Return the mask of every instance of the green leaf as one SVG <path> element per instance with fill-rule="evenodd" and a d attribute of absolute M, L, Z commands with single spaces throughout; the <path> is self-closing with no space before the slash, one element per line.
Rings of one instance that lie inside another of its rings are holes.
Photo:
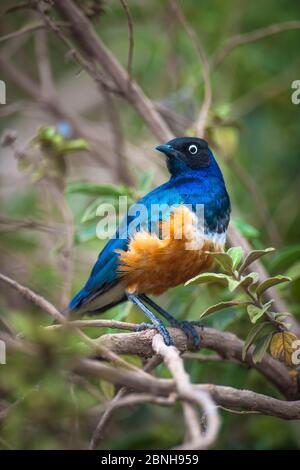
<path fill-rule="evenodd" d="M 264 250 L 255 250 L 250 252 L 246 257 L 239 269 L 239 273 L 243 273 L 244 270 L 252 263 L 263 256 L 272 252 L 276 250 L 273 248 L 268 248 Z"/>
<path fill-rule="evenodd" d="M 232 259 L 229 254 L 221 252 L 205 252 L 208 254 L 213 257 L 224 270 L 228 273 L 232 273 L 232 268 L 233 264 Z"/>
<path fill-rule="evenodd" d="M 82 139 L 73 139 L 75 140 L 67 141 L 60 146 L 59 150 L 61 154 L 65 154 L 74 152 L 88 150 L 89 146 L 86 140 Z"/>
<path fill-rule="evenodd" d="M 212 282 L 219 282 L 223 283 L 228 280 L 228 276 L 222 273 L 203 273 L 191 279 L 186 282 L 185 285 L 195 285 L 207 283 Z"/>
<path fill-rule="evenodd" d="M 240 280 L 236 280 L 231 278 L 229 279 L 228 280 L 228 286 L 231 293 L 239 287 L 248 287 L 254 283 L 257 282 L 258 278 L 258 274 L 254 272 L 253 272 L 244 277 L 242 276 Z"/>
<path fill-rule="evenodd" d="M 88 224 L 85 226 L 79 227 L 75 234 L 75 242 L 78 243 L 83 243 L 91 240 L 98 239 L 97 234 L 97 223 L 91 223 L 93 224 Z"/>
<path fill-rule="evenodd" d="M 269 347 L 270 343 L 272 339 L 273 333 L 268 333 L 270 334 L 261 337 L 257 343 L 253 352 L 253 356 L 252 357 L 253 361 L 255 364 L 261 361 L 263 357 L 267 351 Z"/>
<path fill-rule="evenodd" d="M 260 298 L 266 290 L 272 287 L 282 283 L 291 281 L 291 278 L 285 276 L 277 275 L 279 276 L 269 278 L 261 282 L 257 288 L 256 291 L 258 298 Z"/>
<path fill-rule="evenodd" d="M 63 145 L 64 141 L 64 138 L 59 134 L 55 134 L 52 138 L 50 143 L 55 151 L 61 153 L 61 149 Z"/>
<path fill-rule="evenodd" d="M 286 273 L 285 273 L 287 277 L 289 277 L 294 281 L 300 277 L 300 261 L 298 261 L 289 268 Z"/>
<path fill-rule="evenodd" d="M 260 233 L 256 228 L 251 225 L 240 219 L 235 218 L 233 221 L 234 225 L 243 236 L 249 239 L 258 238 L 260 234 Z"/>
<path fill-rule="evenodd" d="M 108 197 L 103 200 L 103 198 L 98 198 L 88 205 L 83 214 L 80 221 L 82 223 L 93 220 L 93 219 L 97 218 L 97 210 L 100 205 L 102 205 L 103 210 L 106 205 L 107 205 L 108 209 L 112 204 L 114 206 L 116 210 L 116 214 L 118 214 L 118 199 L 114 197 Z M 98 219 L 99 221 L 99 216 Z"/>
<path fill-rule="evenodd" d="M 247 310 L 251 322 L 255 324 L 266 312 L 272 304 L 273 300 L 271 300 L 261 308 L 256 306 L 252 304 L 248 305 Z"/>
<path fill-rule="evenodd" d="M 56 130 L 54 126 L 49 126 L 47 127 L 42 127 L 38 130 L 37 137 L 38 139 L 48 141 L 52 141 L 53 138 L 56 134 Z"/>
<path fill-rule="evenodd" d="M 290 313 L 286 312 L 271 312 L 272 318 L 277 321 L 282 321 L 286 319 L 287 318 L 293 316 Z"/>
<path fill-rule="evenodd" d="M 278 272 L 282 272 L 290 267 L 294 263 L 300 260 L 300 244 L 288 246 L 279 250 L 276 254 L 272 259 L 270 263 L 270 268 L 274 273 Z"/>
<path fill-rule="evenodd" d="M 227 308 L 247 305 L 247 302 L 235 301 L 226 301 L 214 305 L 210 307 L 203 312 L 201 313 L 199 318 L 202 318 L 218 311 L 223 310 Z"/>
<path fill-rule="evenodd" d="M 245 360 L 247 352 L 259 334 L 261 334 L 265 327 L 270 325 L 270 323 L 268 322 L 257 323 L 254 327 L 252 327 L 247 336 L 244 343 L 242 351 L 242 359 Z"/>
<path fill-rule="evenodd" d="M 109 382 L 105 381 L 106 380 L 101 380 L 100 383 L 100 387 L 104 395 L 107 400 L 111 400 L 114 398 L 115 392 L 115 386 Z"/>
<path fill-rule="evenodd" d="M 259 277 L 258 273 L 254 272 L 250 272 L 247 276 L 242 276 L 241 279 L 240 286 L 246 287 L 247 288 L 251 286 L 253 284 L 259 281 Z"/>
<path fill-rule="evenodd" d="M 94 196 L 119 196 L 128 195 L 132 194 L 130 188 L 123 186 L 112 185 L 106 184 L 101 185 L 99 184 L 88 182 L 79 182 L 75 183 L 72 183 L 67 186 L 66 191 L 67 194 L 79 193 Z"/>
<path fill-rule="evenodd" d="M 241 281 L 236 280 L 232 278 L 228 278 L 228 287 L 230 292 L 232 292 L 239 286 Z"/>
<path fill-rule="evenodd" d="M 236 270 L 242 259 L 244 253 L 243 249 L 239 246 L 237 247 L 233 247 L 228 250 L 227 253 L 231 258 L 232 260 L 232 269 L 235 270 Z"/>
<path fill-rule="evenodd" d="M 92 202 L 92 203 L 88 205 L 83 214 L 80 220 L 81 224 L 94 219 L 95 217 L 96 219 L 96 211 L 98 207 L 103 201 L 103 199 L 101 198 L 97 198 L 97 199 Z"/>

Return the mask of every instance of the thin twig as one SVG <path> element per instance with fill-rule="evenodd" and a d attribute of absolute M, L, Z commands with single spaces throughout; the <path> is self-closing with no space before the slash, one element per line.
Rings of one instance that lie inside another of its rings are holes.
<path fill-rule="evenodd" d="M 23 297 L 37 306 L 47 313 L 60 323 L 65 323 L 66 319 L 56 308 L 56 307 L 47 300 L 27 287 L 23 286 L 16 281 L 3 274 L 0 273 L 0 281 L 2 281 L 9 285 L 14 289 L 20 293 Z"/>
<path fill-rule="evenodd" d="M 203 354 L 188 352 L 187 352 L 183 354 L 183 358 L 189 360 L 195 360 L 201 362 L 224 362 L 229 361 L 229 359 L 227 359 L 217 354 Z M 236 362 L 232 359 L 230 359 L 230 363 L 231 362 Z"/>
<path fill-rule="evenodd" d="M 203 47 L 200 41 L 198 36 L 187 20 L 177 0 L 171 0 L 171 5 L 175 13 L 183 27 L 188 35 L 195 50 L 199 59 L 201 65 L 204 84 L 204 97 L 202 105 L 195 125 L 196 135 L 200 137 L 203 137 L 205 133 L 205 128 L 207 123 L 208 115 L 210 109 L 212 98 L 212 93 L 210 77 L 210 67 Z"/>
<path fill-rule="evenodd" d="M 233 158 L 223 153 L 223 159 L 227 164 L 229 169 L 238 177 L 240 181 L 250 193 L 254 204 L 253 205 L 255 211 L 256 211 L 261 223 L 265 228 L 272 246 L 279 247 L 282 245 L 282 239 L 278 228 L 273 219 L 266 202 L 260 186 L 251 175 L 251 173 L 246 171 L 237 159 Z"/>
<path fill-rule="evenodd" d="M 211 67 L 214 68 L 218 67 L 231 52 L 236 48 L 242 45 L 252 43 L 275 34 L 290 30 L 296 29 L 300 29 L 300 21 L 294 20 L 296 21 L 289 21 L 276 24 L 272 24 L 265 27 L 261 28 L 245 33 L 240 34 L 232 37 L 226 40 L 224 45 L 223 45 L 217 50 L 213 56 L 211 63 Z"/>
<path fill-rule="evenodd" d="M 166 123 L 157 112 L 152 102 L 144 93 L 133 79 L 131 83 L 130 90 L 128 90 L 128 74 L 117 60 L 110 50 L 106 48 L 99 38 L 88 20 L 72 0 L 54 0 L 54 4 L 61 14 L 70 22 L 72 33 L 74 39 L 81 49 L 91 61 L 95 61 L 100 64 L 116 85 L 123 93 L 126 98 L 133 106 L 145 121 L 155 135 L 159 136 L 159 140 L 163 141 L 172 139 L 172 134 Z"/>
<path fill-rule="evenodd" d="M 20 284 L 7 276 L 0 273 L 0 280 L 8 284 L 16 290 L 26 299 L 34 304 L 53 317 L 57 321 L 66 328 L 70 328 L 94 351 L 99 354 L 104 358 L 112 362 L 118 366 L 124 367 L 125 369 L 134 371 L 144 377 L 144 373 L 138 368 L 119 357 L 115 352 L 110 350 L 96 340 L 92 339 L 76 327 L 70 325 L 66 317 L 59 312 L 54 305 L 47 300 L 30 289 Z"/>
<path fill-rule="evenodd" d="M 132 75 L 132 64 L 133 60 L 134 44 L 133 23 L 132 15 L 131 15 L 127 0 L 120 0 L 121 3 L 126 15 L 127 19 L 128 26 L 129 40 L 128 61 L 127 60 L 128 81 L 128 87 L 132 86 L 131 85 Z"/>
<path fill-rule="evenodd" d="M 69 326 L 75 326 L 79 328 L 91 327 L 102 328 L 113 328 L 117 329 L 133 331 L 138 331 L 139 325 L 137 324 L 114 320 L 96 319 L 94 320 L 79 320 L 69 321 Z M 59 329 L 63 327 L 63 325 L 57 324 L 55 325 L 51 325 L 46 328 L 48 329 Z"/>
<path fill-rule="evenodd" d="M 54 233 L 59 230 L 55 227 L 50 225 L 40 223 L 30 219 L 15 219 L 0 215 L 0 232 L 7 232 L 22 229 L 36 230 L 48 233 Z"/>
<path fill-rule="evenodd" d="M 41 92 L 44 96 L 48 95 L 50 96 L 54 95 L 54 86 L 53 82 L 51 66 L 49 54 L 48 42 L 47 33 L 44 29 L 36 33 L 35 48 L 36 46 L 36 62 L 38 67 L 39 75 L 41 86 Z"/>
<path fill-rule="evenodd" d="M 104 431 L 112 417 L 114 412 L 119 406 L 119 402 L 129 393 L 130 389 L 126 387 L 122 387 L 117 393 L 113 399 L 107 404 L 105 410 L 100 419 L 92 435 L 89 445 L 89 449 L 96 449 L 98 442 L 102 439 Z M 153 356 L 145 365 L 143 369 L 145 373 L 146 372 L 150 372 L 162 362 L 162 358 L 159 356 Z M 151 395 L 153 399 L 156 395 Z"/>
<path fill-rule="evenodd" d="M 161 335 L 157 334 L 153 337 L 152 345 L 153 349 L 158 355 L 162 356 L 165 364 L 168 368 L 174 378 L 179 397 L 186 402 L 184 408 L 184 412 L 187 430 L 189 428 L 189 441 L 178 447 L 178 449 L 203 449 L 209 447 L 215 441 L 219 428 L 219 419 L 216 407 L 209 395 L 200 391 L 196 395 L 193 389 L 188 375 L 184 369 L 183 361 L 180 356 L 178 349 L 173 346 L 166 346 Z M 201 432 L 200 426 L 191 403 L 197 404 L 202 410 L 206 417 L 207 423 L 205 432 Z"/>
<path fill-rule="evenodd" d="M 0 37 L 0 43 L 28 34 L 42 29 L 45 29 L 45 25 L 42 21 L 41 23 L 36 23 L 29 25 L 26 26 L 17 31 L 12 32 Z M 61 22 L 57 24 L 61 27 L 65 27 L 69 25 L 65 22 Z"/>

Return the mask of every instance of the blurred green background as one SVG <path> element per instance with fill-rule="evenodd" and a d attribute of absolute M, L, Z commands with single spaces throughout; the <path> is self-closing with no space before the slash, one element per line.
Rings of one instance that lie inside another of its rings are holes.
<path fill-rule="evenodd" d="M 52 82 L 60 105 L 88 131 L 90 138 L 71 149 L 60 152 L 37 130 L 42 126 L 65 129 L 67 119 L 57 115 L 34 96 L 26 92 L 3 66 L 0 70 L 0 78 L 6 81 L 8 104 L 0 106 L 0 130 L 3 135 L 0 162 L 0 243 L 1 271 L 35 290 L 61 308 L 66 306 L 67 299 L 81 287 L 104 243 L 96 237 L 96 208 L 102 202 L 116 202 L 119 194 L 129 194 L 133 200 L 167 178 L 163 160 L 153 150 L 158 143 L 136 112 L 121 97 L 113 97 L 115 114 L 122 131 L 120 156 L 105 96 L 72 59 L 70 54 L 53 33 L 39 30 L 0 42 L 0 55 L 20 72 L 38 84 L 43 76 L 42 60 L 46 49 L 52 71 Z M 300 282 L 300 183 L 299 160 L 300 106 L 291 103 L 292 82 L 300 78 L 300 30 L 290 30 L 235 48 L 211 74 L 213 97 L 207 132 L 225 176 L 233 207 L 233 223 L 255 248 L 273 246 L 277 248 L 275 254 L 264 261 L 270 273 L 292 275 L 294 281 L 281 292 L 291 312 L 299 318 Z M 100 380 L 89 384 L 66 380 L 61 368 L 71 354 L 80 354 L 80 346 L 70 335 L 43 337 L 37 324 L 50 324 L 50 320 L 1 283 L 0 329 L 20 332 L 37 342 L 44 353 L 34 360 L 20 353 L 10 354 L 6 366 L 0 366 L 0 448 L 86 448 L 96 421 L 100 402 L 116 393 L 114 387 Z M 184 119 L 185 134 L 199 113 L 203 97 L 203 83 L 199 61 L 189 38 L 166 1 L 128 0 L 134 27 L 134 49 L 132 75 L 156 105 Z M 275 23 L 300 20 L 300 4 L 294 1 L 266 0 L 259 4 L 242 0 L 184 0 L 181 4 L 188 21 L 200 38 L 209 59 L 213 61 L 216 53 L 230 37 Z M 99 447 L 109 449 L 166 448 L 182 441 L 181 410 L 145 405 L 117 411 Z M 275 418 L 233 413 L 221 409 L 222 429 L 215 447 L 221 449 L 283 449 L 300 448 L 300 422 L 285 422 Z M 194 382 L 223 384 L 278 396 L 276 391 L 255 371 L 237 364 L 187 361 L 186 365 Z M 105 0 L 100 16 L 94 11 L 95 1 L 76 1 L 88 13 L 100 37 L 126 68 L 128 52 L 128 25 L 121 3 L 117 0 Z M 164 295 L 160 302 L 179 318 L 197 319 L 201 311 L 219 300 L 229 300 L 229 295 L 217 286 L 177 287 Z M 1 2 L 0 35 L 4 35 L 41 21 L 35 10 L 25 9 L 4 12 L 18 2 L 12 1 Z M 204 324 L 235 332 L 244 339 L 249 329 L 249 321 L 243 311 L 234 309 L 216 314 Z M 123 305 L 108 312 L 104 317 L 128 321 L 144 321 L 140 313 Z M 11 145 L 7 145 L 7 129 L 16 131 L 17 138 Z M 94 329 L 88 333 L 95 336 L 109 331 Z M 163 377 L 168 374 L 161 365 L 158 370 Z M 80 136 L 73 128 L 72 142 Z M 173 128 L 178 135 L 182 121 Z M 108 191 L 102 184 L 113 184 Z"/>

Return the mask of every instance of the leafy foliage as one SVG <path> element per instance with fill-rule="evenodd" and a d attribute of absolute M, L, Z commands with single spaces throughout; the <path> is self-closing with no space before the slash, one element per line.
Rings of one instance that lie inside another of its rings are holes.
<path fill-rule="evenodd" d="M 250 331 L 245 341 L 243 352 L 244 359 L 247 352 L 251 346 L 255 343 L 252 355 L 254 363 L 260 362 L 271 344 L 270 352 L 275 358 L 283 360 L 289 366 L 295 366 L 291 362 L 291 354 L 283 354 L 282 350 L 286 351 L 285 345 L 290 344 L 293 334 L 287 332 L 289 325 L 284 321 L 287 315 L 279 312 L 272 312 L 271 308 L 274 300 L 264 301 L 264 295 L 267 290 L 282 283 L 292 281 L 288 277 L 279 275 L 266 279 L 259 284 L 259 274 L 255 272 L 245 273 L 250 265 L 261 257 L 274 252 L 274 248 L 269 248 L 262 250 L 254 250 L 245 255 L 241 247 L 231 247 L 227 252 L 213 253 L 206 252 L 215 259 L 216 263 L 220 266 L 224 273 L 203 273 L 188 281 L 186 285 L 194 285 L 208 283 L 212 282 L 226 284 L 231 293 L 237 290 L 243 290 L 245 301 L 235 301 L 233 300 L 219 303 L 208 308 L 200 314 L 200 318 L 224 309 L 235 306 L 246 306 L 246 310 L 251 323 L 256 324 Z M 281 338 L 286 339 L 281 349 L 278 345 L 277 332 Z"/>

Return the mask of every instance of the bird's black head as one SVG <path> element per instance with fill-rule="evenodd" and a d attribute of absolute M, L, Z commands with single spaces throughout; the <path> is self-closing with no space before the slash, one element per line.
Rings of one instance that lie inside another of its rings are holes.
<path fill-rule="evenodd" d="M 211 158 L 209 148 L 207 142 L 203 139 L 192 137 L 180 137 L 171 140 L 165 144 L 159 145 L 155 149 L 163 153 L 167 156 L 167 163 L 169 169 L 173 174 L 177 167 L 178 171 L 182 165 L 191 169 L 207 168 L 211 162 Z"/>

